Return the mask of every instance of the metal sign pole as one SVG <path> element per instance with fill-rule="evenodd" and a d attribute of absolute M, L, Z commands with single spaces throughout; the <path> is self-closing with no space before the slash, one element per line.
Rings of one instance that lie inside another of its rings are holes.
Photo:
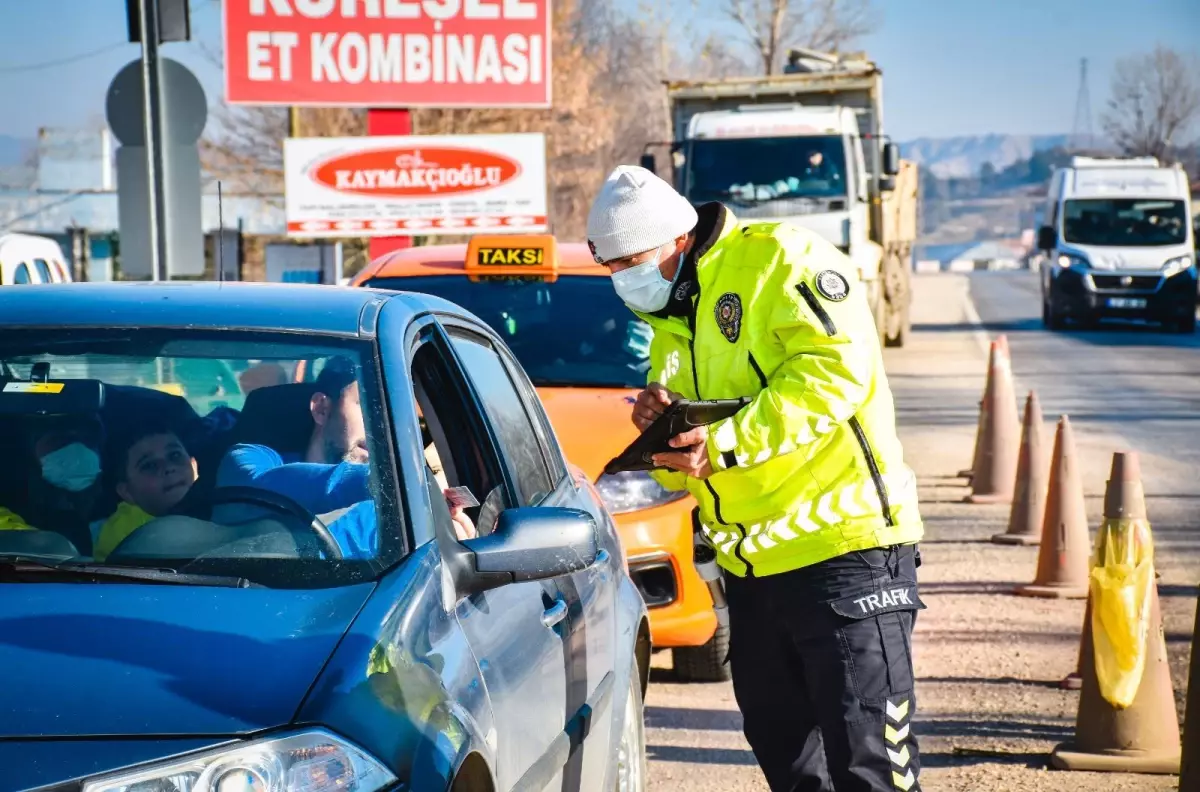
<path fill-rule="evenodd" d="M 147 173 L 150 189 L 148 228 L 151 262 L 151 276 L 154 281 L 167 280 L 166 257 L 167 246 L 165 185 L 164 181 L 160 75 L 158 52 L 159 36 L 158 0 L 140 0 L 140 29 L 142 48 L 143 99 L 147 161 Z"/>

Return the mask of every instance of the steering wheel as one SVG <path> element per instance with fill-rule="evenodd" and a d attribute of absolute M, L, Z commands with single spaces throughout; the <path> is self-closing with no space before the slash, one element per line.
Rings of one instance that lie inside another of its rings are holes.
<path fill-rule="evenodd" d="M 250 487 L 235 486 L 214 489 L 209 501 L 212 506 L 237 503 L 252 505 L 287 516 L 297 518 L 306 523 L 316 537 L 326 557 L 336 561 L 344 558 L 341 548 L 326 525 L 316 516 L 292 499 L 272 491 Z"/>

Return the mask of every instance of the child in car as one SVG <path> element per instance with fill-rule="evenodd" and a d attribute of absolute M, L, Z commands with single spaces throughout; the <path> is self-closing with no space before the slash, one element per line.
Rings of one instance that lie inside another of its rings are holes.
<path fill-rule="evenodd" d="M 123 501 L 101 527 L 93 552 L 94 558 L 102 561 L 126 538 L 143 525 L 157 517 L 167 514 L 183 500 L 197 479 L 198 471 L 197 462 L 188 452 L 177 434 L 168 427 L 160 425 L 143 425 L 127 436 L 114 460 L 113 467 L 117 493 Z"/>

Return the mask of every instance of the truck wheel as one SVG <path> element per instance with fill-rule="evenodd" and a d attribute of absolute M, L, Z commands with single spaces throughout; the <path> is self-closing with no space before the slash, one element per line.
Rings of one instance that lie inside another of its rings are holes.
<path fill-rule="evenodd" d="M 694 647 L 677 647 L 672 650 L 674 671 L 679 680 L 685 682 L 716 682 L 725 681 L 731 678 L 730 667 L 726 661 L 729 647 L 729 628 L 718 625 L 717 629 L 712 638 L 702 646 Z"/>
<path fill-rule="evenodd" d="M 896 327 L 894 333 L 891 331 L 892 323 L 889 319 L 884 326 L 890 329 L 885 331 L 884 346 L 891 348 L 899 348 L 904 346 L 910 328 L 909 311 L 907 304 L 903 308 L 895 309 L 889 302 L 887 311 L 893 316 L 898 313 L 899 317 L 895 321 Z"/>

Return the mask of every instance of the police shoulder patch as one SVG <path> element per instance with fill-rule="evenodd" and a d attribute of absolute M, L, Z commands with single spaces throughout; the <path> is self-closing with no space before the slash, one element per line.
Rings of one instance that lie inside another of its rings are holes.
<path fill-rule="evenodd" d="M 846 278 L 840 273 L 834 270 L 826 270 L 819 273 L 815 279 L 815 287 L 817 292 L 826 299 L 836 302 L 846 299 L 849 292 L 849 284 Z"/>
<path fill-rule="evenodd" d="M 739 337 L 743 312 L 740 298 L 736 293 L 727 292 L 717 300 L 714 313 L 717 323 L 723 334 L 731 343 L 735 343 Z"/>

